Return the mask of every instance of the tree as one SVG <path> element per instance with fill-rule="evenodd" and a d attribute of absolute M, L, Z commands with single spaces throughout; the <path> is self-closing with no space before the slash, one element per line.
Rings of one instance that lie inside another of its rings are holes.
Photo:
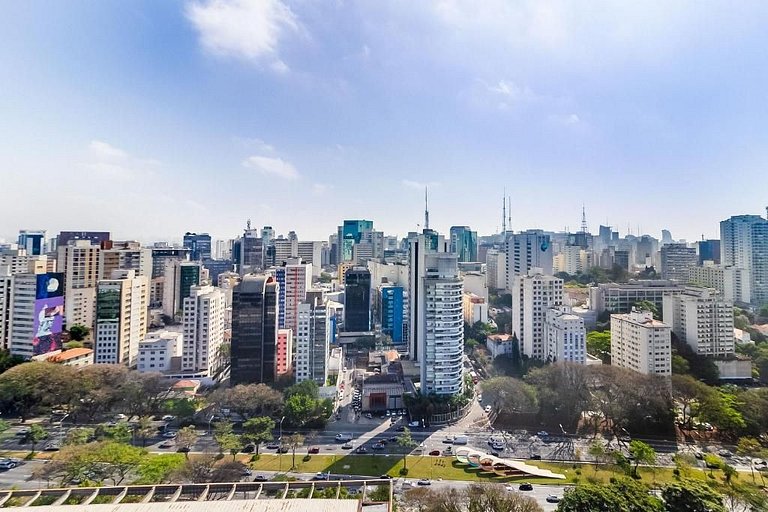
<path fill-rule="evenodd" d="M 128 443 L 132 440 L 133 432 L 131 428 L 125 421 L 112 426 L 108 426 L 100 425 L 96 428 L 95 433 L 96 438 L 100 440 L 109 440 L 120 443 Z"/>
<path fill-rule="evenodd" d="M 1 435 L 10 429 L 11 426 L 10 423 L 4 420 L 0 419 L 0 435 Z"/>
<path fill-rule="evenodd" d="M 604 364 L 610 364 L 611 344 L 611 333 L 608 331 L 592 331 L 587 334 L 586 346 L 588 353 L 601 359 Z"/>
<path fill-rule="evenodd" d="M 163 401 L 162 410 L 168 414 L 175 416 L 181 424 L 182 423 L 187 420 L 192 419 L 197 411 L 197 404 L 194 399 L 184 398 L 174 398 Z"/>
<path fill-rule="evenodd" d="M 458 511 L 463 511 L 466 506 L 467 512 L 541 512 L 542 509 L 533 498 L 506 491 L 502 485 L 489 485 L 471 484 L 463 495 L 459 494 L 448 493 L 442 501 L 444 510 L 452 508 L 454 503 L 460 505 Z"/>
<path fill-rule="evenodd" d="M 409 430 L 406 426 L 403 431 L 397 438 L 397 445 L 404 449 L 403 462 L 403 473 L 407 475 L 407 468 L 406 464 L 408 452 L 413 448 L 416 444 L 412 437 L 410 429 Z"/>
<path fill-rule="evenodd" d="M 197 433 L 194 426 L 188 426 L 180 429 L 177 433 L 175 440 L 177 447 L 183 451 L 185 458 L 189 458 L 188 454 L 197 439 Z"/>
<path fill-rule="evenodd" d="M 167 453 L 144 458 L 138 466 L 136 471 L 140 478 L 134 483 L 145 485 L 153 485 L 166 483 L 170 482 L 172 475 L 183 467 L 185 463 L 185 457 L 178 453 Z"/>
<path fill-rule="evenodd" d="M 243 439 L 248 442 L 254 444 L 256 456 L 257 454 L 258 456 L 260 444 L 268 442 L 272 439 L 275 426 L 275 421 L 269 417 L 263 416 L 252 418 L 243 423 Z"/>
<path fill-rule="evenodd" d="M 196 483 L 206 483 L 210 482 L 217 460 L 215 456 L 206 456 L 202 457 L 185 460 L 184 465 L 175 472 L 172 476 L 173 481 Z"/>
<path fill-rule="evenodd" d="M 692 420 L 698 416 L 700 412 L 700 405 L 710 399 L 713 392 L 712 388 L 692 377 L 688 375 L 675 375 L 673 374 L 671 378 L 672 388 L 672 396 L 679 406 L 682 426 L 691 429 Z"/>
<path fill-rule="evenodd" d="M 722 468 L 724 463 L 721 458 L 714 454 L 706 453 L 708 454 L 704 454 L 704 461 L 707 468 L 710 469 L 710 475 L 713 475 L 713 470 Z"/>
<path fill-rule="evenodd" d="M 590 512 L 594 511 L 617 512 L 664 512 L 664 506 L 658 498 L 649 494 L 646 486 L 638 482 L 623 478 L 607 485 L 585 484 L 566 490 L 556 510 L 560 512 Z"/>
<path fill-rule="evenodd" d="M 80 341 L 70 341 L 68 342 L 63 344 L 63 346 L 62 346 L 64 350 L 69 350 L 77 348 L 82 348 L 84 347 L 84 343 Z"/>
<path fill-rule="evenodd" d="M 238 435 L 233 433 L 231 422 L 218 422 L 215 428 L 214 437 L 219 446 L 219 453 L 226 451 L 232 455 L 234 462 L 238 452 L 244 447 L 241 439 Z"/>
<path fill-rule="evenodd" d="M 93 440 L 95 433 L 95 429 L 86 427 L 71 428 L 67 433 L 64 440 L 64 445 L 85 445 Z"/>
<path fill-rule="evenodd" d="M 304 441 L 304 436 L 300 434 L 296 433 L 288 437 L 288 443 L 292 451 L 292 469 L 296 469 L 295 458 L 295 454 L 298 447 L 303 445 Z"/>
<path fill-rule="evenodd" d="M 630 442 L 629 451 L 630 455 L 634 458 L 634 466 L 633 473 L 635 477 L 638 477 L 638 468 L 641 463 L 647 465 L 655 464 L 656 460 L 656 451 L 648 444 L 638 440 L 633 440 Z"/>
<path fill-rule="evenodd" d="M 107 477 L 111 479 L 114 485 L 120 485 L 130 473 L 132 473 L 139 465 L 146 455 L 146 451 L 140 448 L 117 442 L 106 441 L 98 444 L 95 448 L 95 457 L 104 466 Z"/>
<path fill-rule="evenodd" d="M 69 403 L 77 387 L 78 379 L 75 378 L 75 371 L 72 367 L 44 362 L 29 362 L 24 364 L 13 366 L 0 375 L 0 406 L 4 405 L 16 411 L 23 422 L 37 409 L 43 406 L 54 406 Z"/>
<path fill-rule="evenodd" d="M 607 453 L 606 448 L 603 442 L 597 439 L 595 439 L 590 445 L 588 451 L 589 455 L 593 457 L 595 462 L 594 467 L 595 474 L 597 474 L 598 468 L 598 464 L 604 460 Z"/>
<path fill-rule="evenodd" d="M 145 448 L 147 440 L 153 436 L 156 432 L 156 428 L 154 426 L 152 422 L 152 417 L 148 416 L 143 416 L 139 418 L 138 423 L 134 427 L 135 436 L 141 440 L 141 446 Z"/>
<path fill-rule="evenodd" d="M 682 479 L 681 481 L 668 484 L 662 491 L 662 496 L 666 504 L 667 510 L 671 512 L 677 511 L 694 512 L 724 512 L 727 510 L 723 507 L 721 495 L 705 483 L 699 480 L 691 479 Z"/>
<path fill-rule="evenodd" d="M 737 454 L 747 457 L 751 459 L 762 453 L 763 449 L 759 441 L 752 437 L 743 437 L 739 439 L 736 449 Z M 754 464 L 750 462 L 750 466 L 753 484 L 755 481 Z"/>
<path fill-rule="evenodd" d="M 34 454 L 36 446 L 39 442 L 47 438 L 49 434 L 41 425 L 37 424 L 33 424 L 29 427 L 29 431 L 26 438 L 31 445 L 31 454 Z"/>
<path fill-rule="evenodd" d="M 484 401 L 495 409 L 513 412 L 535 412 L 537 408 L 536 389 L 530 385 L 521 380 L 509 377 L 494 377 L 483 382 L 483 387 Z"/>
<path fill-rule="evenodd" d="M 33 478 L 48 481 L 54 479 L 58 481 L 58 486 L 63 487 L 74 479 L 92 481 L 99 485 L 103 479 L 101 472 L 97 470 L 97 462 L 94 449 L 94 444 L 74 445 L 65 446 L 55 454 L 52 460 L 33 473 Z"/>
<path fill-rule="evenodd" d="M 230 482 L 237 481 L 241 478 L 246 467 L 243 463 L 234 461 L 228 461 L 214 466 L 209 478 L 209 482 Z"/>
<path fill-rule="evenodd" d="M 70 339 L 78 342 L 82 342 L 90 333 L 90 328 L 86 326 L 79 324 L 74 324 L 68 329 Z"/>
<path fill-rule="evenodd" d="M 561 424 L 570 431 L 574 431 L 582 415 L 583 411 L 588 410 L 592 402 L 592 396 L 589 386 L 591 378 L 586 366 L 572 363 L 556 363 L 532 370 L 526 376 L 525 381 L 533 386 L 536 390 L 539 406 L 539 413 L 542 421 L 546 424 Z"/>
<path fill-rule="evenodd" d="M 0 374 L 13 367 L 21 364 L 25 362 L 25 360 L 23 357 L 16 355 L 11 355 L 9 350 L 4 349 L 0 349 Z"/>
<path fill-rule="evenodd" d="M 744 512 L 765 511 L 768 504 L 768 499 L 763 491 L 756 487 L 734 481 L 730 481 L 718 487 L 722 495 L 726 510 L 733 512 Z"/>

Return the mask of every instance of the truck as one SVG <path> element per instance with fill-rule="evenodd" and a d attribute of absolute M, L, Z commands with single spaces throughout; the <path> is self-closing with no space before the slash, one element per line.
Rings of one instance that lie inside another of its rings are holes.
<path fill-rule="evenodd" d="M 341 442 L 345 443 L 351 441 L 353 438 L 352 434 L 346 433 L 338 433 L 335 437 L 336 442 Z"/>

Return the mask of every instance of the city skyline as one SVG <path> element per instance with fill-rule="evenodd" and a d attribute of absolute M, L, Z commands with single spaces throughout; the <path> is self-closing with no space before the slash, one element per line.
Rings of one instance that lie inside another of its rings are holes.
<path fill-rule="evenodd" d="M 736 12 L 728 3 L 583 6 L 575 2 L 488 2 L 481 6 L 461 1 L 368 4 L 230 0 L 200 1 L 51 4 L 34 1 L 9 5 L 0 24 L 9 41 L 0 51 L 4 120 L 0 145 L 0 182 L 5 193 L 0 208 L 0 237 L 12 242 L 19 227 L 43 227 L 51 231 L 93 228 L 91 220 L 125 238 L 167 239 L 191 230 L 206 231 L 224 239 L 238 234 L 246 219 L 298 232 L 303 239 L 325 239 L 339 218 L 372 218 L 384 232 L 403 236 L 423 222 L 423 188 L 429 185 L 432 226 L 445 233 L 451 225 L 470 225 L 482 235 L 500 230 L 502 188 L 511 196 L 513 228 L 578 229 L 581 205 L 586 202 L 590 228 L 606 222 L 624 234 L 628 225 L 655 236 L 665 227 L 688 241 L 717 237 L 719 221 L 743 212 L 763 214 L 766 201 L 761 192 L 766 164 L 763 93 L 768 73 L 761 64 L 767 4 L 745 1 Z"/>

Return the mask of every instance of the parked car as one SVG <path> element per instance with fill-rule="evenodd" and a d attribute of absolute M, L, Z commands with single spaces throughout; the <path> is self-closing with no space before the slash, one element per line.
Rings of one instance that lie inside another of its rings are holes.
<path fill-rule="evenodd" d="M 492 408 L 490 405 L 486 405 L 484 409 L 485 413 L 488 414 L 491 412 Z"/>
<path fill-rule="evenodd" d="M 30 428 L 23 428 L 18 431 L 17 431 L 15 435 L 20 437 L 24 437 L 28 436 L 30 432 Z"/>
<path fill-rule="evenodd" d="M 537 454 L 533 454 L 528 458 L 531 460 L 540 460 L 542 459 L 541 455 Z"/>
<path fill-rule="evenodd" d="M 266 476 L 262 475 L 256 475 L 256 477 L 254 479 L 255 482 L 263 482 L 268 481 L 268 478 Z"/>
<path fill-rule="evenodd" d="M 330 472 L 326 473 L 322 472 L 318 472 L 313 478 L 315 480 L 329 480 L 330 476 Z"/>
<path fill-rule="evenodd" d="M 359 446 L 356 450 L 355 449 L 356 453 L 361 454 L 367 453 L 367 449 L 363 446 Z"/>
<path fill-rule="evenodd" d="M 266 446 L 267 449 L 276 449 L 280 447 L 280 443 L 276 441 L 270 441 Z"/>
<path fill-rule="evenodd" d="M 244 446 L 241 451 L 243 453 L 250 453 L 254 452 L 255 448 L 255 445 L 251 443 L 249 443 Z"/>
<path fill-rule="evenodd" d="M 440 456 L 440 451 L 438 450 L 434 450 L 428 453 L 430 454 L 428 455 L 433 456 Z"/>
<path fill-rule="evenodd" d="M 171 415 L 166 415 L 162 417 L 162 421 L 166 421 L 166 422 L 170 421 L 174 421 L 176 418 L 175 416 Z"/>
<path fill-rule="evenodd" d="M 352 443 L 348 442 L 341 446 L 342 449 L 348 450 L 353 448 L 353 447 Z"/>
<path fill-rule="evenodd" d="M 531 491 L 533 490 L 533 486 L 531 483 L 525 482 L 523 483 L 521 483 L 518 488 L 521 491 Z"/>
<path fill-rule="evenodd" d="M 43 449 L 45 451 L 56 451 L 60 450 L 61 446 L 60 442 L 58 441 L 51 441 L 47 443 L 46 443 Z"/>
<path fill-rule="evenodd" d="M 287 446 L 282 446 L 277 449 L 278 454 L 279 453 L 288 453 L 289 451 L 289 447 Z"/>
<path fill-rule="evenodd" d="M 252 475 L 252 471 L 251 469 L 246 467 L 247 468 L 244 468 L 242 472 L 242 476 L 250 476 Z"/>
<path fill-rule="evenodd" d="M 176 444 L 172 441 L 169 440 L 165 441 L 164 441 L 157 446 L 160 448 L 170 448 L 174 446 Z"/>
<path fill-rule="evenodd" d="M 310 448 L 309 447 L 308 453 L 311 454 L 318 454 L 320 451 L 319 447 L 314 446 Z"/>
<path fill-rule="evenodd" d="M 178 448 L 177 447 L 177 452 L 180 453 L 186 453 L 190 452 L 190 447 L 186 446 L 182 446 Z"/>
<path fill-rule="evenodd" d="M 422 479 L 418 480 L 417 484 L 421 486 L 429 486 L 431 485 L 431 481 L 428 479 Z"/>
<path fill-rule="evenodd" d="M 552 494 L 551 494 L 546 497 L 546 501 L 549 503 L 559 503 L 560 501 L 560 497 L 556 495 Z"/>
<path fill-rule="evenodd" d="M 18 464 L 14 461 L 10 459 L 0 459 L 0 469 L 5 470 L 9 470 L 15 468 Z"/>

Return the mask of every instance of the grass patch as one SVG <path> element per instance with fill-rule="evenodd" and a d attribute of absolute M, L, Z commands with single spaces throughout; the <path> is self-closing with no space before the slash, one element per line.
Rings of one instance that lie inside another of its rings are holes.
<path fill-rule="evenodd" d="M 611 477 L 618 477 L 623 475 L 621 469 L 614 465 L 598 465 L 596 473 L 594 464 L 575 464 L 567 463 L 559 463 L 536 461 L 527 461 L 527 463 L 545 469 L 565 475 L 566 479 L 565 483 L 583 483 L 589 480 L 608 485 Z M 654 487 L 662 486 L 676 480 L 673 472 L 674 468 L 661 467 L 651 468 L 641 466 L 638 471 L 641 481 Z M 699 469 L 691 468 L 687 478 L 706 480 L 706 473 Z"/>

